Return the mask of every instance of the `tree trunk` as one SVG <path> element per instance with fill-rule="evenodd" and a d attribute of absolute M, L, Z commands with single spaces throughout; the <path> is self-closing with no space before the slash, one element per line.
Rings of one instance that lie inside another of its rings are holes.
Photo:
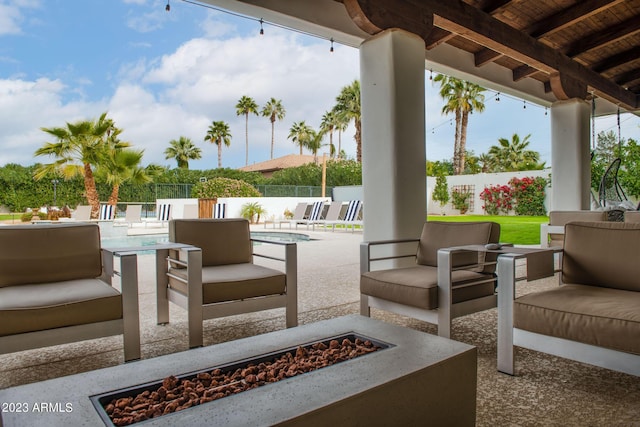
<path fill-rule="evenodd" d="M 459 174 L 463 174 L 465 169 L 466 151 L 466 137 L 468 124 L 468 120 L 469 112 L 464 110 L 462 113 L 462 122 L 461 127 L 460 138 L 459 151 L 460 149 L 459 158 L 459 170 L 460 170 Z"/>
<path fill-rule="evenodd" d="M 114 184 L 112 190 L 112 191 L 107 203 L 110 205 L 116 206 L 118 201 L 119 195 L 119 186 L 118 184 Z"/>
<path fill-rule="evenodd" d="M 361 123 L 360 119 L 355 119 L 354 122 L 356 131 L 354 137 L 356 141 L 356 146 L 357 150 L 356 157 L 357 162 L 360 163 L 362 162 L 362 154 L 361 133 Z"/>
<path fill-rule="evenodd" d="M 218 148 L 218 168 L 222 168 L 222 141 L 220 138 L 217 142 Z"/>
<path fill-rule="evenodd" d="M 246 146 L 245 166 L 249 165 L 248 164 L 248 153 L 249 149 L 248 138 L 248 118 L 249 114 L 248 111 L 245 115 L 246 117 L 245 126 Z"/>
<path fill-rule="evenodd" d="M 99 196 L 96 188 L 95 181 L 91 167 L 91 165 L 85 162 L 84 167 L 84 179 L 85 191 L 88 204 L 91 206 L 91 218 L 96 220 L 99 216 L 100 205 L 99 204 Z"/>
<path fill-rule="evenodd" d="M 270 158 L 273 159 L 274 151 L 274 126 L 275 120 L 272 120 L 271 122 L 272 126 L 271 145 L 271 149 Z"/>
<path fill-rule="evenodd" d="M 459 107 L 455 112 L 455 130 L 453 159 L 453 163 L 454 175 L 459 175 L 460 173 L 459 163 L 460 159 L 460 140 L 461 118 L 461 113 Z"/>

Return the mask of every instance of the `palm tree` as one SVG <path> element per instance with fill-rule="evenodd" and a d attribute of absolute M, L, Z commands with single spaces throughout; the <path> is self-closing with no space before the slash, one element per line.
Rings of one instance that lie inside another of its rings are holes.
<path fill-rule="evenodd" d="M 271 123 L 272 130 L 271 135 L 271 147 L 270 158 L 273 159 L 274 147 L 274 125 L 276 120 L 283 120 L 285 116 L 286 112 L 281 100 L 277 100 L 272 97 L 265 105 L 260 113 L 264 117 L 268 117 Z"/>
<path fill-rule="evenodd" d="M 245 115 L 245 125 L 246 145 L 246 149 L 245 166 L 248 165 L 249 152 L 248 133 L 248 118 L 250 113 L 258 115 L 258 106 L 255 101 L 251 98 L 247 96 L 242 96 L 236 105 L 236 115 Z"/>
<path fill-rule="evenodd" d="M 445 104 L 442 109 L 442 114 L 454 113 L 456 126 L 455 130 L 454 153 L 453 159 L 454 163 L 454 174 L 459 175 L 465 170 L 466 138 L 469 114 L 475 111 L 482 112 L 485 107 L 482 93 L 485 89 L 478 85 L 440 74 L 433 80 L 440 82 L 440 96 L 445 100 Z"/>
<path fill-rule="evenodd" d="M 41 128 L 41 130 L 56 138 L 56 142 L 47 142 L 35 152 L 36 157 L 45 155 L 52 156 L 56 159 L 53 163 L 41 165 L 36 171 L 34 178 L 38 180 L 43 178 L 50 173 L 59 173 L 66 179 L 81 175 L 84 180 L 85 194 L 88 203 L 91 207 L 91 218 L 97 218 L 99 213 L 99 197 L 96 187 L 93 168 L 98 167 L 105 156 L 107 145 L 107 140 L 110 134 L 115 128 L 113 121 L 107 118 L 106 111 L 96 120 L 86 120 L 73 123 L 66 123 L 66 127 Z"/>
<path fill-rule="evenodd" d="M 333 134 L 334 132 L 340 124 L 337 113 L 333 110 L 331 110 L 326 112 L 322 117 L 320 127 L 320 131 L 324 134 L 328 133 L 329 135 L 330 156 L 333 158 L 336 154 L 340 152 L 341 147 L 336 148 L 333 142 Z"/>
<path fill-rule="evenodd" d="M 189 168 L 189 160 L 196 160 L 202 157 L 201 149 L 195 146 L 191 139 L 182 136 L 177 140 L 172 140 L 169 142 L 170 146 L 164 151 L 165 159 L 175 159 L 177 163 L 177 167 L 187 169 Z"/>
<path fill-rule="evenodd" d="M 492 160 L 493 168 L 495 172 L 505 172 L 527 170 L 543 169 L 545 164 L 539 164 L 539 153 L 535 151 L 526 149 L 530 143 L 529 139 L 531 135 L 528 135 L 521 140 L 518 134 L 513 133 L 511 140 L 504 138 L 498 138 L 499 145 L 490 147 L 488 153 Z"/>
<path fill-rule="evenodd" d="M 229 125 L 223 121 L 213 121 L 209 127 L 206 136 L 204 137 L 204 141 L 208 141 L 217 145 L 218 147 L 218 168 L 222 168 L 222 145 L 230 146 L 232 136 L 230 132 Z"/>
<path fill-rule="evenodd" d="M 303 121 L 298 122 L 294 122 L 289 131 L 288 139 L 291 139 L 295 144 L 299 146 L 300 150 L 300 155 L 304 154 L 303 153 L 303 147 L 307 146 L 310 136 L 313 131 L 313 129 Z"/>
<path fill-rule="evenodd" d="M 350 85 L 343 87 L 336 99 L 337 103 L 334 108 L 342 122 L 347 124 L 352 120 L 354 120 L 355 130 L 354 138 L 356 142 L 356 161 L 361 162 L 362 153 L 361 140 L 361 97 L 360 84 L 359 80 L 354 80 Z"/>
<path fill-rule="evenodd" d="M 96 175 L 104 179 L 107 183 L 112 185 L 112 191 L 107 202 L 110 205 L 116 205 L 119 198 L 119 189 L 122 184 L 126 182 L 130 182 L 136 184 L 143 184 L 151 182 L 153 180 L 140 165 L 143 155 L 143 150 L 122 149 L 112 148 L 101 165 L 96 169 Z"/>
<path fill-rule="evenodd" d="M 322 141 L 324 137 L 325 133 L 321 131 L 317 131 L 312 128 L 305 145 L 312 152 L 314 156 L 314 163 L 318 163 L 318 154 L 319 149 L 323 146 Z"/>

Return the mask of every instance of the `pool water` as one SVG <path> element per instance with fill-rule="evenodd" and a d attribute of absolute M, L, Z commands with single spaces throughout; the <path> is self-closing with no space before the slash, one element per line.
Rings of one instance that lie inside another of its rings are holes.
<path fill-rule="evenodd" d="M 113 237 L 104 237 L 101 241 L 104 248 L 117 248 L 143 246 L 149 246 L 164 243 L 168 243 L 169 239 L 167 234 L 156 234 L 152 235 L 123 236 Z M 299 233 L 273 232 L 261 232 L 257 231 L 250 234 L 254 238 L 285 242 L 302 242 L 311 240 L 308 235 Z"/>

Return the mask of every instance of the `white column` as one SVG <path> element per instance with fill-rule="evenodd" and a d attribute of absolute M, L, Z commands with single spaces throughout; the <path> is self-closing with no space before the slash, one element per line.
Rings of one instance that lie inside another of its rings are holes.
<path fill-rule="evenodd" d="M 552 186 L 552 193 L 550 210 L 590 210 L 590 108 L 588 103 L 579 99 L 555 102 L 551 108 Z"/>
<path fill-rule="evenodd" d="M 362 128 L 362 153 L 364 208 L 364 241 L 384 239 L 418 237 L 426 218 L 425 89 L 425 43 L 419 36 L 397 29 L 389 29 L 365 41 L 360 48 Z"/>

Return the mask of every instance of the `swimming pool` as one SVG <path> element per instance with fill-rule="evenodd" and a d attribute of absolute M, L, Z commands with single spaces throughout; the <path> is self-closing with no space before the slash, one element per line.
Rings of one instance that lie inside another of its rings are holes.
<path fill-rule="evenodd" d="M 164 243 L 168 243 L 169 239 L 167 234 L 155 234 L 151 235 L 120 236 L 114 237 L 105 237 L 101 239 L 103 248 L 119 248 L 128 247 L 149 246 Z M 280 232 L 270 232 L 252 231 L 251 235 L 253 238 L 276 241 L 287 242 L 299 242 L 310 241 L 311 239 L 308 235 L 300 233 Z"/>

